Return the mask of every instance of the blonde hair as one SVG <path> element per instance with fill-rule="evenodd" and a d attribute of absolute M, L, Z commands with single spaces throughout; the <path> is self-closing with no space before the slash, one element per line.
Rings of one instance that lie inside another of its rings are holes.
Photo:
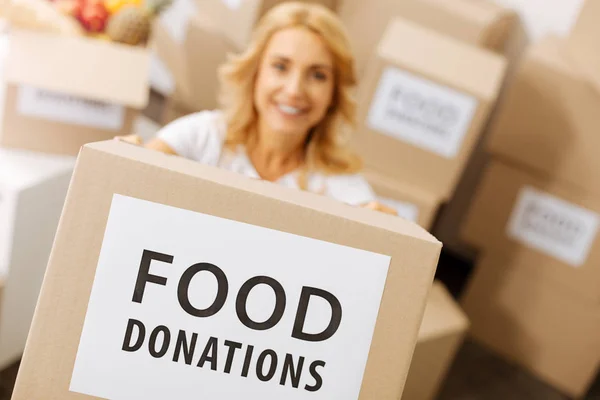
<path fill-rule="evenodd" d="M 252 100 L 255 81 L 261 58 L 269 40 L 275 32 L 286 28 L 297 27 L 304 27 L 321 36 L 334 57 L 334 70 L 335 82 L 332 103 L 326 115 L 313 129 L 309 135 L 305 150 L 304 177 L 300 179 L 306 179 L 306 171 L 317 170 L 326 174 L 356 173 L 362 168 L 361 158 L 346 146 L 344 134 L 355 128 L 356 104 L 351 94 L 356 82 L 354 60 L 344 28 L 334 13 L 322 5 L 294 2 L 287 2 L 271 9 L 261 20 L 255 30 L 250 44 L 244 52 L 229 59 L 219 70 L 221 85 L 220 102 L 227 121 L 226 145 L 231 148 L 241 145 L 247 145 L 254 138 L 256 126 L 257 113 Z M 301 186 L 305 186 L 305 182 L 301 182 Z"/>

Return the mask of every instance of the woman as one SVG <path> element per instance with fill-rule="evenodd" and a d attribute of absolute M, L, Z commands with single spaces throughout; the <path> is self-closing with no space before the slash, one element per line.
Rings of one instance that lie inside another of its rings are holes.
<path fill-rule="evenodd" d="M 370 185 L 358 174 L 361 167 L 360 158 L 344 146 L 342 133 L 355 122 L 355 106 L 349 92 L 355 84 L 353 58 L 341 23 L 333 13 L 323 6 L 311 4 L 288 2 L 271 9 L 258 24 L 251 43 L 244 53 L 229 60 L 219 71 L 221 82 L 221 110 L 205 111 L 183 117 L 165 126 L 145 147 L 180 156 L 254 177 L 329 196 L 346 203 L 395 214 L 394 210 L 377 203 Z M 124 140 L 140 144 L 138 137 L 128 137 Z"/>

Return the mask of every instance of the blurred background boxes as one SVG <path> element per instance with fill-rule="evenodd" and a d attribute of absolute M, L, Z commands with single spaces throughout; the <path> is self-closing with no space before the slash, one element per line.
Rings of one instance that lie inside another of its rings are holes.
<path fill-rule="evenodd" d="M 512 160 L 516 163 L 600 194 L 600 159 L 597 154 L 600 144 L 600 137 L 597 133 L 600 122 L 600 93 L 594 89 L 586 77 L 568 57 L 563 40 L 555 37 L 548 37 L 529 48 L 509 89 L 506 99 L 500 106 L 500 114 L 487 146 L 492 154 Z"/>
<path fill-rule="evenodd" d="M 600 26 L 598 22 L 600 18 L 600 3 L 596 0 L 585 0 L 584 4 L 577 20 L 568 38 L 568 43 L 570 54 L 580 67 L 586 74 L 596 89 L 600 91 L 600 52 L 598 49 L 598 37 L 600 37 Z"/>
<path fill-rule="evenodd" d="M 451 365 L 467 333 L 469 322 L 466 315 L 441 282 L 435 281 L 429 294 L 415 349 L 402 398 L 408 400 L 431 400 L 435 399 Z"/>
<path fill-rule="evenodd" d="M 199 6 L 200 12 L 208 17 L 220 30 L 239 50 L 244 49 L 249 42 L 254 28 L 256 24 L 265 13 L 276 5 L 285 2 L 284 0 L 199 0 Z M 335 11 L 338 0 L 298 0 L 307 3 L 314 3 L 321 4 Z"/>
<path fill-rule="evenodd" d="M 478 0 L 375 0 L 370 2 L 359 0 L 340 0 L 339 13 L 348 30 L 357 61 L 357 69 L 361 75 L 365 70 L 373 50 L 379 42 L 387 26 L 395 16 L 399 16 L 430 29 L 436 30 L 443 34 L 471 44 L 496 51 L 502 52 L 512 30 L 518 19 L 515 12 L 507 8 L 499 6 L 490 1 Z"/>
<path fill-rule="evenodd" d="M 24 348 L 55 234 L 75 162 L 73 157 L 54 156 L 12 149 L 0 149 L 0 269 L 0 280 L 3 284 L 2 297 L 0 301 L 0 369 L 4 368 L 19 359 Z"/>
<path fill-rule="evenodd" d="M 489 114 L 495 102 L 504 74 L 506 63 L 502 57 L 461 42 L 403 19 L 396 18 L 390 24 L 370 62 L 361 84 L 359 99 L 361 124 L 355 135 L 354 146 L 364 158 L 367 167 L 401 183 L 410 184 L 445 200 L 450 197 Z"/>
<path fill-rule="evenodd" d="M 6 90 L 0 146 L 69 155 L 76 155 L 82 145 L 88 142 L 106 139 L 131 132 L 135 116 L 147 105 L 148 99 L 149 52 L 143 48 L 110 43 L 92 39 L 13 29 L 9 35 L 9 49 L 6 61 Z"/>
<path fill-rule="evenodd" d="M 507 259 L 500 253 L 489 253 L 480 262 L 477 270 L 464 294 L 461 303 L 471 322 L 470 335 L 479 342 L 490 348 L 507 359 L 524 367 L 540 378 L 572 397 L 579 398 L 585 395 L 596 375 L 600 361 L 600 310 L 596 304 L 581 302 L 566 288 L 540 276 L 529 261 L 524 262 Z"/>
<path fill-rule="evenodd" d="M 363 174 L 375 192 L 380 202 L 395 209 L 400 217 L 417 223 L 424 228 L 429 230 L 435 217 L 437 211 L 440 204 L 440 200 L 434 196 L 427 193 L 418 188 L 400 184 L 372 171 L 365 171 Z"/>

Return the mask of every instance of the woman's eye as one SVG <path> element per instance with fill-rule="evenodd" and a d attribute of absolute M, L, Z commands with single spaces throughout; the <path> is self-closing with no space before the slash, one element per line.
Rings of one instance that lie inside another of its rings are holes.
<path fill-rule="evenodd" d="M 316 80 L 323 81 L 327 80 L 327 75 L 324 73 L 320 71 L 315 71 L 313 74 L 313 76 Z"/>
<path fill-rule="evenodd" d="M 273 68 L 274 68 L 279 71 L 285 71 L 286 67 L 285 64 L 278 62 L 277 62 L 273 64 Z"/>

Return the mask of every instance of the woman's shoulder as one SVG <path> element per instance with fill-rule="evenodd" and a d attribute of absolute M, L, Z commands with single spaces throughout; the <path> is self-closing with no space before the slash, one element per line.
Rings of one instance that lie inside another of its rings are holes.
<path fill-rule="evenodd" d="M 208 155 L 220 153 L 225 140 L 227 128 L 225 118 L 221 110 L 205 110 L 198 112 L 192 113 L 179 118 L 167 124 L 158 132 L 157 137 L 165 142 L 175 150 L 181 156 L 201 161 Z"/>
<path fill-rule="evenodd" d="M 344 174 L 338 174 L 324 175 L 323 179 L 325 186 L 325 194 L 336 199 L 348 204 L 355 205 L 361 205 L 376 200 L 376 196 L 371 186 L 361 173 L 346 173 Z"/>

